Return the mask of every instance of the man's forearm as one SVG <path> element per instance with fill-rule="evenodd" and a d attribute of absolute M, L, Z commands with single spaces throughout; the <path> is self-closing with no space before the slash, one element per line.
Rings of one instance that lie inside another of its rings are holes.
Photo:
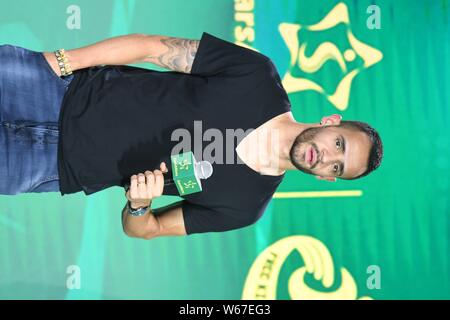
<path fill-rule="evenodd" d="M 128 213 L 128 207 L 126 204 L 122 212 L 122 223 L 124 231 L 128 236 L 150 239 L 154 237 L 158 234 L 159 228 L 159 223 L 157 219 L 153 214 L 150 208 L 147 211 L 147 213 L 141 216 L 133 216 Z"/>
<path fill-rule="evenodd" d="M 72 66 L 72 70 L 75 70 L 100 65 L 123 65 L 144 62 L 144 59 L 152 52 L 151 43 L 152 45 L 151 37 L 158 37 L 158 36 L 139 34 L 130 34 L 106 39 L 102 41 L 84 47 L 73 49 L 66 49 L 66 55 Z"/>
<path fill-rule="evenodd" d="M 103 65 L 124 65 L 138 63 L 149 62 L 158 66 L 174 71 L 186 73 L 190 73 L 199 44 L 199 40 L 194 40 L 172 37 L 157 35 L 135 34 L 131 34 L 110 38 L 84 47 L 73 49 L 66 49 L 66 55 L 73 71 L 94 66 Z M 52 52 L 44 52 L 45 57 L 56 74 L 61 75 L 56 58 Z"/>

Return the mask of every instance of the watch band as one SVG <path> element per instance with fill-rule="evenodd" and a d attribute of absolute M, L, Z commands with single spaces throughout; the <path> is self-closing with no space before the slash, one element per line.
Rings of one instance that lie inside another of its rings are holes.
<path fill-rule="evenodd" d="M 129 200 L 128 202 L 128 213 L 131 215 L 136 216 L 140 216 L 145 214 L 149 207 L 150 206 L 141 207 L 143 208 L 133 209 L 131 206 L 131 204 Z"/>

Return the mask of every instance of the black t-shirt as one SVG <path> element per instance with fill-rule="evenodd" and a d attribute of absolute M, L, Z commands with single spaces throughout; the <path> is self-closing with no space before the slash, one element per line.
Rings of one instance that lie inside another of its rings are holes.
<path fill-rule="evenodd" d="M 171 71 L 163 72 L 129 66 L 98 66 L 75 71 L 73 79 L 63 99 L 60 117 L 60 133 L 58 153 L 58 165 L 61 195 L 83 191 L 88 195 L 112 186 L 123 186 L 133 174 L 159 168 L 160 161 L 165 161 L 170 169 L 170 156 L 173 149 L 181 141 L 171 137 L 174 130 L 183 128 L 191 132 L 192 148 L 197 160 L 202 160 L 202 152 L 211 142 L 202 140 L 202 136 L 210 127 L 220 131 L 224 139 L 223 148 L 223 163 L 213 163 L 213 174 L 208 180 L 202 180 L 202 192 L 184 196 L 182 204 L 186 230 L 188 234 L 214 231 L 224 231 L 244 227 L 259 219 L 284 175 L 278 176 L 261 175 L 243 163 L 238 163 L 235 147 L 232 151 L 233 164 L 226 164 L 226 129 L 254 129 L 276 116 L 291 110 L 291 106 L 276 69 L 271 60 L 265 55 L 213 36 L 203 32 L 190 74 Z M 167 187 L 163 190 L 165 195 L 176 195 L 176 187 Z M 201 121 L 201 131 L 194 133 L 194 121 Z M 200 143 L 201 149 L 197 148 L 194 143 Z M 234 147 L 240 142 L 235 139 Z"/>

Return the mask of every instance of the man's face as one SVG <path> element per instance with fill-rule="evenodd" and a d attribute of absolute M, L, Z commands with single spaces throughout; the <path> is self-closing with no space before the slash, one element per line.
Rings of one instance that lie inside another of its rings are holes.
<path fill-rule="evenodd" d="M 315 127 L 304 130 L 295 140 L 290 151 L 290 160 L 296 168 L 306 173 L 312 174 L 325 179 L 344 178 L 353 178 L 363 173 L 367 168 L 371 142 L 367 135 L 363 132 L 332 125 L 334 126 Z"/>

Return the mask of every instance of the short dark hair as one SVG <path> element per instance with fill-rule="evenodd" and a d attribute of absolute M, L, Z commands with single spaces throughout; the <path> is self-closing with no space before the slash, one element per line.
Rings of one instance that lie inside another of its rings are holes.
<path fill-rule="evenodd" d="M 377 131 L 372 127 L 364 122 L 356 121 L 342 120 L 338 126 L 362 132 L 366 134 L 372 143 L 372 145 L 370 150 L 367 168 L 363 173 L 355 177 L 351 178 L 344 178 L 342 179 L 351 180 L 357 179 L 367 175 L 379 167 L 381 163 L 383 156 L 383 147 L 381 139 Z"/>

